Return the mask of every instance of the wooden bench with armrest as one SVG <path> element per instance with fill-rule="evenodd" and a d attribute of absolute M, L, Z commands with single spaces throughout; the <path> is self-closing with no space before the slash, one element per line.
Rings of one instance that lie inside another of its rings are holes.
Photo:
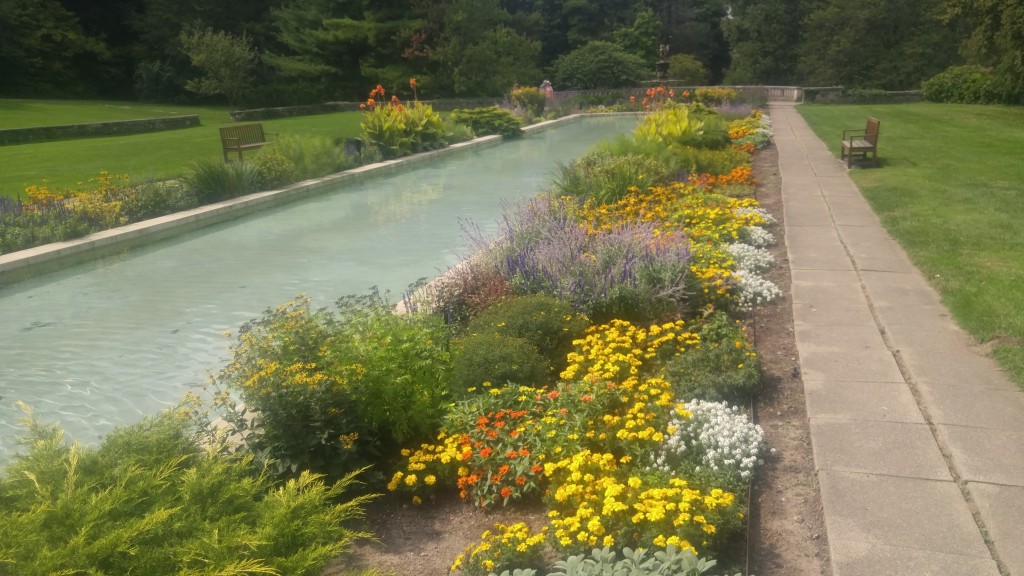
<path fill-rule="evenodd" d="M 267 136 L 274 133 L 265 133 L 261 123 L 220 127 L 220 133 L 225 163 L 229 162 L 229 152 L 237 152 L 239 162 L 243 161 L 243 151 L 256 150 L 269 143 Z"/>
<path fill-rule="evenodd" d="M 872 165 L 878 166 L 877 149 L 880 121 L 872 117 L 868 117 L 865 129 L 848 129 L 843 131 L 841 147 L 841 159 L 846 159 L 848 168 L 852 167 L 852 162 L 855 155 L 863 158 L 867 162 L 869 152 L 871 155 Z"/>

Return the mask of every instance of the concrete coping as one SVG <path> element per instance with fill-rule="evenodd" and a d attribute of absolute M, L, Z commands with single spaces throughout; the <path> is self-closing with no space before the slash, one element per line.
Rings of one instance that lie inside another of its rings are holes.
<path fill-rule="evenodd" d="M 204 227 L 330 190 L 347 183 L 356 182 L 369 176 L 390 173 L 440 156 L 502 143 L 502 136 L 491 135 L 439 149 L 358 167 L 331 175 L 303 181 L 277 190 L 263 191 L 91 234 L 78 239 L 54 243 L 0 255 L 0 286 L 145 244 L 186 233 Z M 588 114 L 576 114 L 523 127 L 526 133 L 535 133 L 563 124 L 580 120 Z"/>

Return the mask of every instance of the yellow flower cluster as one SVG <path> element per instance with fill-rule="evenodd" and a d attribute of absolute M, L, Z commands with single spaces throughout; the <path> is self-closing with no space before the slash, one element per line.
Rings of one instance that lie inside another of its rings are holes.
<path fill-rule="evenodd" d="M 402 449 L 401 454 L 406 460 L 404 470 L 396 471 L 387 485 L 389 491 L 403 490 L 414 494 L 413 503 L 422 503 L 421 495 L 429 494 L 437 483 L 439 478 L 444 479 L 453 478 L 458 471 L 460 460 L 460 437 L 442 432 L 438 436 L 438 444 L 423 444 L 416 450 Z"/>
<path fill-rule="evenodd" d="M 730 122 L 728 126 L 728 133 L 731 139 L 735 140 L 755 134 L 761 128 L 760 121 L 762 114 L 762 110 L 755 110 L 750 116 Z"/>
<path fill-rule="evenodd" d="M 639 374 L 645 361 L 650 361 L 659 356 L 659 351 L 666 348 L 669 356 L 679 354 L 688 346 L 696 346 L 699 342 L 699 335 L 684 329 L 685 324 L 683 320 L 653 325 L 648 328 L 638 327 L 627 321 L 615 319 L 608 323 L 588 328 L 585 338 L 573 341 L 576 349 L 567 356 L 568 367 L 559 375 L 564 380 L 572 380 L 578 377 L 590 381 L 625 379 Z"/>
<path fill-rule="evenodd" d="M 736 513 L 731 510 L 735 500 L 734 494 L 714 489 L 705 494 L 689 487 L 685 480 L 673 477 L 664 482 L 645 481 L 636 476 L 625 476 L 618 460 L 612 454 L 583 451 L 571 457 L 545 464 L 545 474 L 553 485 L 550 491 L 552 504 L 548 514 L 554 537 L 560 546 L 572 550 L 584 550 L 596 546 L 649 546 L 664 547 L 669 544 L 696 552 L 695 545 L 703 546 L 717 530 L 713 519 Z M 628 541 L 618 543 L 615 535 Z"/>
<path fill-rule="evenodd" d="M 543 527 L 539 532 L 534 533 L 526 523 L 521 522 L 511 525 L 495 524 L 493 530 L 487 530 L 482 534 L 480 543 L 468 547 L 465 552 L 457 557 L 450 569 L 453 572 L 461 568 L 466 576 L 486 575 L 492 572 L 499 572 L 503 569 L 526 566 L 535 563 L 540 556 L 548 531 L 548 526 Z"/>

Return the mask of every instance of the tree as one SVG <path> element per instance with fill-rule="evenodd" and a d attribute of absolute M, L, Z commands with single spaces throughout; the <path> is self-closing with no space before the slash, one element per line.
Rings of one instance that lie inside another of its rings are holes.
<path fill-rule="evenodd" d="M 821 85 L 840 85 L 856 88 L 879 88 L 893 90 L 917 88 L 922 81 L 943 70 L 956 61 L 956 35 L 937 19 L 937 10 L 942 0 L 862 0 L 854 3 L 843 0 L 829 0 L 805 20 L 805 40 L 801 48 L 800 69 L 805 83 Z"/>
<path fill-rule="evenodd" d="M 186 89 L 202 95 L 224 95 L 233 109 L 241 96 L 251 84 L 256 62 L 257 55 L 248 36 L 244 33 L 239 37 L 225 32 L 208 30 L 202 31 L 182 32 L 180 38 L 183 52 L 187 54 L 192 64 L 204 73 L 202 77 L 189 80 L 186 85 Z"/>
<path fill-rule="evenodd" d="M 803 36 L 802 22 L 813 8 L 823 0 L 732 0 L 730 4 L 729 14 L 723 26 L 725 36 L 730 46 L 731 63 L 724 80 L 731 84 L 754 84 L 785 85 L 798 82 L 797 64 Z"/>
<path fill-rule="evenodd" d="M 604 41 L 593 41 L 560 58 L 555 62 L 554 71 L 555 82 L 559 87 L 581 89 L 608 88 L 634 86 L 651 75 L 644 61 L 639 57 L 626 51 L 616 44 Z"/>
<path fill-rule="evenodd" d="M 7 96 L 51 97 L 56 96 L 91 96 L 96 92 L 88 72 L 110 58 L 109 52 L 103 42 L 86 34 L 76 17 L 55 0 L 0 0 L 0 78 L 4 79 L 0 93 Z"/>
<path fill-rule="evenodd" d="M 468 47 L 454 74 L 456 94 L 491 96 L 507 93 L 513 85 L 520 82 L 531 83 L 541 76 L 540 68 L 535 64 L 540 53 L 540 42 L 527 38 L 502 25 L 485 33 L 481 41 Z"/>
<path fill-rule="evenodd" d="M 1024 0 L 948 0 L 944 22 L 964 25 L 968 32 L 962 44 L 962 52 L 968 62 L 992 68 L 997 81 L 1007 93 L 1017 100 L 1024 99 Z"/>
<path fill-rule="evenodd" d="M 658 58 L 660 24 L 653 10 L 648 8 L 638 12 L 631 26 L 620 28 L 613 33 L 614 42 L 627 51 L 641 57 L 652 69 Z"/>
<path fill-rule="evenodd" d="M 698 86 L 706 84 L 708 79 L 708 72 L 701 62 L 692 56 L 684 54 L 677 54 L 669 57 L 669 78 L 687 85 L 694 86 Z"/>

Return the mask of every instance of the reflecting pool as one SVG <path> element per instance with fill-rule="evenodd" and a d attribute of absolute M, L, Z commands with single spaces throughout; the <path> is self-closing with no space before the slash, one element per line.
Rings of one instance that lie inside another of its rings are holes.
<path fill-rule="evenodd" d="M 467 150 L 416 164 L 406 170 L 367 178 L 323 194 L 0 288 L 0 463 L 13 452 L 22 414 L 14 405 L 19 399 L 32 407 L 43 421 L 59 421 L 71 437 L 91 445 L 117 424 L 129 423 L 177 402 L 188 389 L 198 387 L 226 361 L 229 340 L 224 333 L 299 294 L 308 294 L 316 305 L 328 305 L 344 294 L 365 293 L 374 285 L 397 295 L 418 278 L 433 277 L 466 255 L 459 220 L 472 219 L 486 230 L 501 214 L 503 204 L 528 197 L 547 187 L 558 164 L 578 157 L 598 141 L 633 129 L 635 117 L 591 117 L 494 146 Z"/>

